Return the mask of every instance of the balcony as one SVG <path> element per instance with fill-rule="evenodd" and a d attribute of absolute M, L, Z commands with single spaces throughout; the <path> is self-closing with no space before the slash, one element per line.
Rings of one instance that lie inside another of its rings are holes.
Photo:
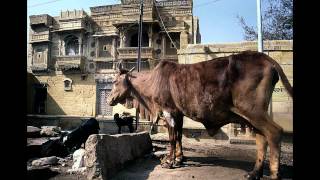
<path fill-rule="evenodd" d="M 59 30 L 56 31 L 60 31 L 71 30 L 83 29 L 87 30 L 87 22 L 86 24 L 87 18 L 88 16 L 86 12 L 82 10 L 76 10 L 72 11 L 64 11 L 60 13 L 59 22 Z"/>
<path fill-rule="evenodd" d="M 64 71 L 74 69 L 78 69 L 82 70 L 84 69 L 85 61 L 85 56 L 77 55 L 75 56 L 57 56 L 56 59 L 56 63 L 59 69 L 63 70 Z"/>
<path fill-rule="evenodd" d="M 31 67 L 30 67 L 33 73 L 41 72 L 45 72 L 48 71 L 48 65 L 43 63 L 39 64 L 32 64 Z"/>
<path fill-rule="evenodd" d="M 178 55 L 176 54 L 174 55 L 165 55 L 163 59 L 177 61 L 178 59 Z"/>
<path fill-rule="evenodd" d="M 30 24 L 31 26 L 40 25 L 44 25 L 48 27 L 52 25 L 52 17 L 46 14 L 41 14 L 43 15 L 33 15 L 29 17 L 30 19 Z"/>
<path fill-rule="evenodd" d="M 122 19 L 121 23 L 131 22 L 135 22 L 139 19 L 140 13 L 140 9 L 139 4 L 132 4 L 128 5 L 122 5 Z M 143 12 L 143 22 L 153 22 L 157 19 L 154 16 L 154 7 L 150 5 L 146 4 L 144 7 Z"/>
<path fill-rule="evenodd" d="M 117 49 L 119 54 L 118 57 L 118 59 L 137 59 L 138 55 L 138 48 L 136 47 L 126 47 L 122 48 L 119 48 Z M 153 48 L 147 47 L 142 47 L 141 50 L 141 58 L 144 59 L 149 59 L 153 58 Z"/>
<path fill-rule="evenodd" d="M 88 16 L 86 12 L 82 10 L 78 10 L 70 11 L 66 10 L 68 11 L 62 11 L 60 14 L 59 21 L 66 21 L 78 19 L 83 19 Z"/>
<path fill-rule="evenodd" d="M 172 32 L 180 32 L 186 30 L 186 26 L 187 26 L 185 22 L 183 21 L 174 21 L 168 20 L 165 24 L 166 28 L 167 26 L 167 31 Z M 160 32 L 164 32 L 166 31 L 162 31 Z"/>
<path fill-rule="evenodd" d="M 87 30 L 87 27 L 85 22 L 83 21 L 85 20 L 75 20 L 77 21 L 61 22 L 60 23 L 59 30 L 56 31 L 59 31 L 74 30 L 82 29 Z"/>
<path fill-rule="evenodd" d="M 30 39 L 30 43 L 39 42 L 43 42 L 50 41 L 49 36 L 49 34 L 47 33 L 45 34 L 32 34 Z"/>

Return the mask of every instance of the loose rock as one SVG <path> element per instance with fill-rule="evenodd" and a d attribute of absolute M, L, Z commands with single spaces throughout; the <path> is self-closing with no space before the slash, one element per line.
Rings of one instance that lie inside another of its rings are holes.
<path fill-rule="evenodd" d="M 49 137 L 58 136 L 61 132 L 61 128 L 56 126 L 42 126 L 41 128 L 40 135 L 43 136 L 51 136 Z"/>
<path fill-rule="evenodd" d="M 46 157 L 35 160 L 32 161 L 32 166 L 39 166 L 52 165 L 56 164 L 58 162 L 58 158 L 54 156 L 50 156 L 52 157 Z"/>
<path fill-rule="evenodd" d="M 27 137 L 32 138 L 36 137 L 40 137 L 40 133 L 41 129 L 37 127 L 31 126 L 27 126 Z"/>

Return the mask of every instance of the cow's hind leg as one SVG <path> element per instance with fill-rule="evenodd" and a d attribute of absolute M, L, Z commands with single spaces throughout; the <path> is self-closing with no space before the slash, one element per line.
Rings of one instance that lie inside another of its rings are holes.
<path fill-rule="evenodd" d="M 258 180 L 263 177 L 263 165 L 265 157 L 267 146 L 267 142 L 264 136 L 258 133 L 256 135 L 257 154 L 257 156 L 255 164 L 253 171 L 244 176 L 248 179 L 253 180 Z"/>
<path fill-rule="evenodd" d="M 267 113 L 266 112 L 256 113 L 258 112 L 244 113 L 237 109 L 233 109 L 233 112 L 235 112 L 243 117 L 259 131 L 265 138 L 270 148 L 270 175 L 271 179 L 280 179 L 279 175 L 280 157 L 280 146 L 282 133 L 283 131 L 281 127 L 271 120 Z M 259 159 L 256 160 L 259 161 Z M 262 156 L 263 152 L 261 155 Z"/>
<path fill-rule="evenodd" d="M 259 132 L 255 131 L 256 133 L 256 141 L 257 153 L 255 165 L 253 170 L 244 176 L 248 179 L 251 180 L 258 180 L 263 177 L 263 165 L 267 148 L 267 142 L 265 137 Z M 250 120 L 245 116 L 239 113 L 240 112 L 236 109 L 232 109 L 235 113 L 236 114 L 231 114 L 230 118 L 230 122 L 238 123 L 243 122 L 249 122 Z"/>

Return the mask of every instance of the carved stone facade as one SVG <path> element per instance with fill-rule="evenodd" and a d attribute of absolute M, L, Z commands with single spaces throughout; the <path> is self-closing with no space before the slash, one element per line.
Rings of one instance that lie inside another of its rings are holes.
<path fill-rule="evenodd" d="M 102 103 L 110 90 L 110 83 L 109 79 L 113 77 L 117 63 L 122 59 L 125 68 L 130 68 L 136 65 L 138 54 L 138 25 L 140 10 L 140 0 L 122 0 L 120 4 L 92 7 L 90 7 L 90 16 L 84 10 L 62 11 L 59 16 L 53 17 L 47 14 L 37 15 L 30 16 L 30 24 L 28 58 L 28 67 L 38 79 L 53 79 L 59 76 L 71 77 L 75 78 L 75 76 L 81 77 L 81 81 L 74 81 L 74 86 L 77 87 L 77 83 L 82 83 L 86 81 L 95 82 L 96 96 L 96 102 L 92 105 L 95 113 L 94 115 L 98 115 L 104 112 L 110 117 L 110 111 Z M 144 0 L 143 17 L 142 47 L 141 52 L 141 70 L 148 70 L 154 68 L 159 61 L 166 59 L 178 62 L 177 50 L 193 43 L 200 43 L 199 24 L 198 19 L 192 15 L 193 0 Z M 56 86 L 52 86 L 48 92 L 53 92 Z M 72 89 L 63 93 L 75 93 Z M 61 87 L 65 82 L 61 80 Z M 173 44 L 168 35 L 169 34 L 173 42 Z M 72 115 L 77 115 L 73 111 Z M 88 116 L 93 115 L 90 112 Z"/>

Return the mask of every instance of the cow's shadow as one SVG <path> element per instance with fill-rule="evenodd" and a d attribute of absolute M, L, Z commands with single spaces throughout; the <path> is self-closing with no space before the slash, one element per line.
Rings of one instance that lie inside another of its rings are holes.
<path fill-rule="evenodd" d="M 255 163 L 254 162 L 235 160 L 230 160 L 214 157 L 186 157 L 185 160 L 181 166 L 176 168 L 192 167 L 211 166 L 218 166 L 230 168 L 239 169 L 249 172 L 253 169 Z M 282 178 L 293 178 L 293 166 L 290 166 L 282 164 L 280 166 L 280 173 Z M 264 171 L 264 175 L 269 177 L 270 173 L 269 166 L 269 162 L 265 162 Z"/>
<path fill-rule="evenodd" d="M 59 174 L 58 172 L 54 171 L 53 171 L 49 168 L 42 168 L 40 169 L 36 169 L 28 170 L 27 175 L 27 179 L 30 180 L 37 180 L 35 179 L 44 180 L 49 179 Z"/>

